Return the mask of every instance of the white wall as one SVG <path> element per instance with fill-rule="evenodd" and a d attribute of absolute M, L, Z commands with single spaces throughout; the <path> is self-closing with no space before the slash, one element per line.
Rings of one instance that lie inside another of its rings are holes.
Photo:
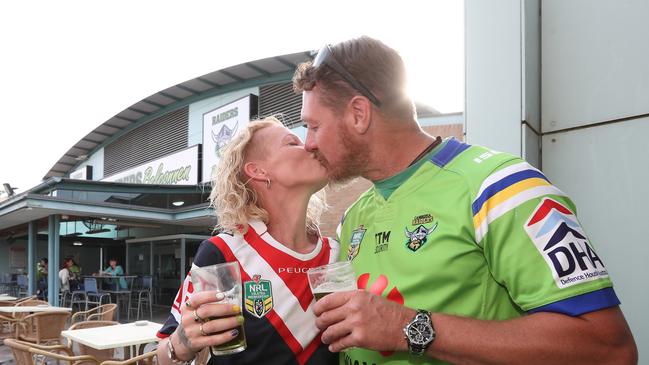
<path fill-rule="evenodd" d="M 649 364 L 649 317 L 645 314 L 649 308 L 649 293 L 646 282 L 649 276 L 645 270 L 649 256 L 649 244 L 644 228 L 647 224 L 646 209 L 649 205 L 647 182 L 649 178 L 649 155 L 646 151 L 646 141 L 649 134 L 649 75 L 649 21 L 649 2 L 638 0 L 596 0 L 545 0 L 542 4 L 542 129 L 543 133 L 542 152 L 543 170 L 553 182 L 571 196 L 577 204 L 581 221 L 611 274 L 616 291 L 622 302 L 622 308 L 632 330 L 639 349 L 641 364 Z M 592 126 L 595 122 L 610 122 L 607 124 Z M 615 119 L 630 117 L 623 121 Z"/>
<path fill-rule="evenodd" d="M 465 77 L 466 81 L 465 128 L 467 143 L 487 146 L 496 150 L 521 155 L 521 83 L 521 7 L 520 0 L 503 0 L 497 1 L 465 0 L 465 55 L 466 62 Z"/>
<path fill-rule="evenodd" d="M 542 24 L 543 86 L 542 90 L 543 118 L 543 132 L 552 131 L 625 117 L 649 113 L 649 10 L 649 2 L 645 0 L 602 0 L 598 1 L 584 0 L 544 0 L 542 10 Z"/>

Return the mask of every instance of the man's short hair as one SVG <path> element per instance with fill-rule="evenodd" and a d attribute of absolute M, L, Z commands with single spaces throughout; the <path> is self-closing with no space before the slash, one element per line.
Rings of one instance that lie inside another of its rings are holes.
<path fill-rule="evenodd" d="M 363 36 L 339 43 L 331 47 L 335 59 L 356 79 L 367 88 L 381 101 L 379 112 L 387 117 L 399 119 L 411 119 L 415 117 L 415 106 L 407 92 L 407 77 L 404 63 L 397 51 L 389 47 L 380 41 L 367 36 Z M 351 97 L 363 94 L 351 85 L 337 72 L 331 67 L 325 63 L 316 68 L 311 61 L 299 64 L 293 77 L 293 88 L 296 93 L 312 90 L 316 85 L 321 91 L 323 101 L 326 105 L 337 111 L 341 111 L 345 104 Z"/>

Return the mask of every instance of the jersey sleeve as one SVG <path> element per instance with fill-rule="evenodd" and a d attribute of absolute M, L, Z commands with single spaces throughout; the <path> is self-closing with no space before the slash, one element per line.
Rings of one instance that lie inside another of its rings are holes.
<path fill-rule="evenodd" d="M 506 287 L 513 301 L 522 309 L 529 312 L 548 311 L 575 316 L 620 304 L 612 288 L 612 283 L 602 260 L 597 254 L 577 218 L 575 204 L 560 190 L 551 184 L 546 176 L 523 160 L 513 159 L 499 166 L 483 180 L 472 203 L 472 215 L 476 241 L 482 247 L 491 272 L 496 281 Z"/>
<path fill-rule="evenodd" d="M 157 334 L 157 337 L 162 338 L 170 336 L 176 329 L 181 318 L 181 312 L 184 304 L 190 297 L 193 292 L 193 287 L 191 279 L 191 273 L 187 273 L 183 283 L 179 290 L 171 307 L 169 316 Z M 205 240 L 200 245 L 194 259 L 192 267 L 202 267 L 226 262 L 225 257 L 216 245 L 211 240 Z"/>

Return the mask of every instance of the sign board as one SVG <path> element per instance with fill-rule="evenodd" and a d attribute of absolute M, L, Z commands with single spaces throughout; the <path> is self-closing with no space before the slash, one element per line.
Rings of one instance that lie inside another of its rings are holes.
<path fill-rule="evenodd" d="M 203 114 L 203 160 L 202 167 L 203 175 L 202 182 L 209 182 L 219 161 L 221 151 L 228 143 L 235 134 L 249 123 L 251 117 L 257 115 L 257 96 L 252 94 Z"/>
<path fill-rule="evenodd" d="M 166 156 L 140 165 L 131 169 L 107 177 L 100 181 L 103 181 L 145 184 L 172 185 L 194 185 L 198 183 L 198 166 L 199 144 L 186 149 Z"/>

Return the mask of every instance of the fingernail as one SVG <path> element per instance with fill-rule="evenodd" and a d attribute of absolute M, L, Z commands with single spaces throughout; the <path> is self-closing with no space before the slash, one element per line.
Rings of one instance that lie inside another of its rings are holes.
<path fill-rule="evenodd" d="M 239 332 L 237 329 L 233 329 L 231 332 L 231 336 L 234 337 L 238 336 Z"/>
<path fill-rule="evenodd" d="M 244 322 L 244 317 L 240 315 L 241 316 L 237 316 L 237 321 L 239 324 L 243 324 Z"/>
<path fill-rule="evenodd" d="M 233 305 L 232 307 L 232 311 L 236 313 L 239 313 L 241 310 L 239 305 Z"/>
<path fill-rule="evenodd" d="M 225 298 L 225 294 L 221 292 L 218 292 L 216 295 L 216 299 L 219 300 L 223 300 Z"/>

